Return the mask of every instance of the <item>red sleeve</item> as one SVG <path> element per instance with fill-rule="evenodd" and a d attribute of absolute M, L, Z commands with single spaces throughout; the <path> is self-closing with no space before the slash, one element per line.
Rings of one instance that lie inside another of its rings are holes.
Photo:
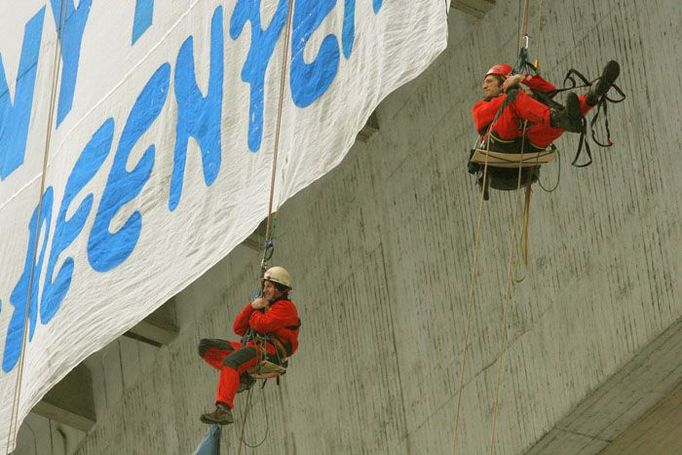
<path fill-rule="evenodd" d="M 533 90 L 550 95 L 554 95 L 557 90 L 555 85 L 545 80 L 541 77 L 536 75 L 532 75 L 528 74 L 523 81 L 523 85 L 524 84 Z"/>
<path fill-rule="evenodd" d="M 259 333 L 264 334 L 271 333 L 288 326 L 293 326 L 298 324 L 298 314 L 295 307 L 291 301 L 285 300 L 280 300 L 273 305 L 264 313 L 259 311 L 255 311 L 250 315 L 248 323 L 250 327 Z"/>
<path fill-rule="evenodd" d="M 236 334 L 240 336 L 244 335 L 249 327 L 249 318 L 255 311 L 249 302 L 240 312 L 236 317 L 233 324 L 233 329 Z"/>
<path fill-rule="evenodd" d="M 479 134 L 485 134 L 485 129 L 493 120 L 501 105 L 506 97 L 503 95 L 490 99 L 492 100 L 481 100 L 474 105 L 472 109 L 472 115 L 476 129 Z"/>

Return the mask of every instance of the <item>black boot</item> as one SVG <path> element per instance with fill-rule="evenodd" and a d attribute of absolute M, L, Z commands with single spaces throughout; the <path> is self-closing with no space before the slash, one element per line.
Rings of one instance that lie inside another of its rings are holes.
<path fill-rule="evenodd" d="M 620 72 L 619 64 L 616 61 L 612 60 L 606 64 L 600 77 L 596 82 L 591 85 L 587 94 L 586 103 L 592 106 L 597 104 L 602 96 L 604 96 L 618 77 Z"/>
<path fill-rule="evenodd" d="M 210 424 L 226 425 L 235 422 L 230 409 L 226 405 L 222 403 L 218 403 L 215 410 L 211 413 L 207 413 L 202 415 L 200 419 L 203 423 Z"/>
<path fill-rule="evenodd" d="M 579 99 L 575 93 L 569 92 L 567 96 L 565 109 L 560 110 L 552 110 L 550 116 L 550 126 L 557 128 L 561 128 L 567 131 L 579 133 L 583 131 L 583 124 L 580 109 Z"/>

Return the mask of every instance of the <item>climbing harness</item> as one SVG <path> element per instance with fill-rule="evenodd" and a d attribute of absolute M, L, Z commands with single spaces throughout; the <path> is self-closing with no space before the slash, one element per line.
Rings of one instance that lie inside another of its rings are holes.
<path fill-rule="evenodd" d="M 250 341 L 254 343 L 262 360 L 254 367 L 246 372 L 255 380 L 277 378 L 281 375 L 286 373 L 286 368 L 288 364 L 288 351 L 280 341 L 271 334 L 263 335 L 257 333 L 249 328 L 242 341 L 243 346 Z M 270 343 L 275 348 L 275 352 L 274 356 L 269 355 L 266 348 L 266 343 Z"/>
<path fill-rule="evenodd" d="M 59 78 L 58 74 L 61 67 L 59 44 L 61 40 L 66 17 L 65 0 L 60 0 L 59 5 L 59 17 L 53 57 L 53 69 L 51 77 L 48 118 L 46 129 L 42 171 L 40 181 L 40 189 L 36 211 L 36 217 L 35 236 L 32 248 L 31 263 L 27 286 L 26 307 L 25 305 L 22 339 L 19 359 L 17 369 L 15 385 L 11 409 L 11 414 L 5 454 L 9 455 L 13 439 L 16 441 L 19 429 L 18 417 L 25 359 L 27 346 L 28 333 L 30 329 L 30 309 L 33 296 L 33 284 L 36 265 L 41 220 L 43 204 L 43 196 L 45 189 L 47 169 L 56 101 L 57 86 Z"/>

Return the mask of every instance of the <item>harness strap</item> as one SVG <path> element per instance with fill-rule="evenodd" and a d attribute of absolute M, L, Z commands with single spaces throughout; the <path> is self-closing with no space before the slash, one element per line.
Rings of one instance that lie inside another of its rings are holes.
<path fill-rule="evenodd" d="M 289 354 L 289 349 L 286 348 L 284 343 L 283 343 L 278 339 L 276 337 L 272 336 L 268 340 L 272 344 L 274 345 L 277 351 L 279 359 L 283 360 L 287 358 Z M 288 344 L 290 343 L 285 343 Z"/>
<path fill-rule="evenodd" d="M 611 84 L 610 88 L 614 89 L 620 98 L 611 98 L 606 94 L 601 97 L 596 106 L 596 111 L 589 124 L 590 134 L 594 143 L 603 148 L 609 147 L 613 145 L 608 118 L 608 103 L 612 103 L 616 104 L 624 101 L 626 96 L 622 89 L 615 84 Z M 578 149 L 574 158 L 571 164 L 576 167 L 580 168 L 589 166 L 592 162 L 591 148 L 586 136 L 587 130 L 587 122 L 583 117 L 583 126 L 579 141 Z M 572 67 L 567 73 L 563 82 L 564 88 L 557 90 L 557 93 L 591 86 L 597 79 L 590 81 L 581 73 Z M 596 136 L 595 126 L 602 110 L 604 115 L 604 122 L 607 136 L 606 141 L 599 140 Z M 577 164 L 583 149 L 588 157 L 587 163 Z M 583 85 L 578 85 L 575 78 L 579 79 Z M 570 81 L 571 86 L 567 86 Z"/>

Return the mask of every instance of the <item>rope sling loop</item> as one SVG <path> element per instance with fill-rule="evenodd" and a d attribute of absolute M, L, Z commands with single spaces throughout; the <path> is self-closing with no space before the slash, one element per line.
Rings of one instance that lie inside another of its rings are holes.
<path fill-rule="evenodd" d="M 286 77 L 288 69 L 289 49 L 293 12 L 295 0 L 289 0 L 282 53 L 282 60 L 279 85 L 279 92 L 273 154 L 268 211 L 265 238 L 262 257 L 260 267 L 260 273 L 259 282 L 263 277 L 269 262 L 274 252 L 274 244 L 272 240 L 276 216 L 273 213 L 274 192 L 275 188 L 277 169 L 277 161 L 279 149 Z M 262 440 L 254 445 L 246 442 L 244 438 L 244 433 L 249 413 L 249 404 L 251 400 L 252 388 L 248 390 L 245 415 L 242 421 L 238 454 L 240 454 L 244 445 L 250 448 L 258 447 L 264 443 L 269 432 L 269 425 L 267 405 L 264 391 L 263 394 L 263 405 L 266 418 L 265 429 L 265 434 Z M 262 357 L 266 358 L 266 353 L 264 352 Z M 260 293 L 262 294 L 262 285 Z"/>
<path fill-rule="evenodd" d="M 245 403 L 243 412 L 244 416 L 242 420 L 242 424 L 240 430 L 240 447 L 238 453 L 241 454 L 242 445 L 252 449 L 260 447 L 267 439 L 269 432 L 269 419 L 265 395 L 263 387 L 261 387 L 262 400 L 261 400 L 263 407 L 263 412 L 265 416 L 265 429 L 264 434 L 261 440 L 253 443 L 247 442 L 244 436 L 245 430 L 245 423 L 248 418 L 252 407 L 252 400 L 253 388 L 250 388 L 247 393 L 246 403 Z"/>
<path fill-rule="evenodd" d="M 36 216 L 35 236 L 32 248 L 31 263 L 27 286 L 27 292 L 20 354 L 11 409 L 11 414 L 5 455 L 9 455 L 13 439 L 15 443 L 18 435 L 18 416 L 25 361 L 30 320 L 29 315 L 31 304 L 34 275 L 36 265 L 38 245 L 40 236 L 40 221 L 42 216 L 43 196 L 45 190 L 46 176 L 55 110 L 59 70 L 61 69 L 60 46 L 66 15 L 65 0 L 61 0 L 59 6 L 59 17 L 53 57 L 53 61 L 47 123 L 46 127 L 42 169 Z"/>

